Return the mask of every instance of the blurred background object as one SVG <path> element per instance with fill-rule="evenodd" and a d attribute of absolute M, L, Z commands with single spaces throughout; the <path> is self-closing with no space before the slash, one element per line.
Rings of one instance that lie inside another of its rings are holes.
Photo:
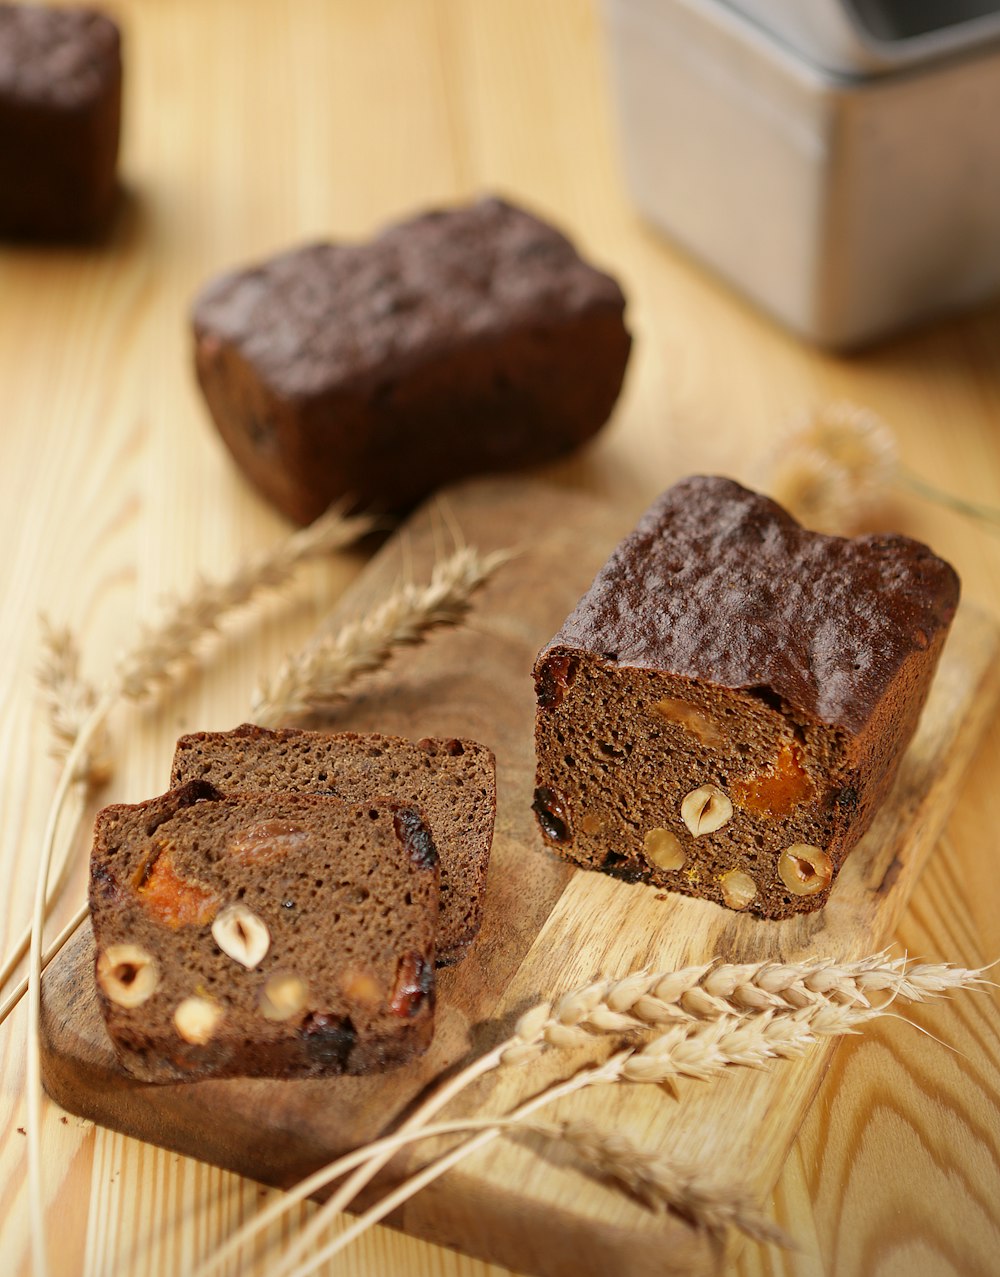
<path fill-rule="evenodd" d="M 928 59 L 965 50 L 990 39 L 1000 38 L 1000 5 L 994 0 L 729 0 L 733 8 L 739 10 L 824 69 L 844 75 L 857 75 L 907 67 Z"/>
<path fill-rule="evenodd" d="M 1000 136 L 993 123 L 1000 113 L 1000 43 L 986 38 L 1000 30 L 1000 7 L 977 0 L 951 5 L 939 28 L 929 28 L 932 4 L 793 3 L 786 0 L 604 0 L 626 178 L 633 198 L 642 213 L 792 330 L 827 347 L 854 347 L 928 317 L 981 301 L 1000 289 Z M 900 68 L 850 76 L 829 71 L 812 58 L 861 70 L 890 50 Z"/>

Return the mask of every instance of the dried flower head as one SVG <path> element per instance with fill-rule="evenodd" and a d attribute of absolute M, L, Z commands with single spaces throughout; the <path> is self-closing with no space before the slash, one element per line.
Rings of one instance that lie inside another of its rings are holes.
<path fill-rule="evenodd" d="M 809 527 L 823 532 L 843 534 L 859 531 L 869 524 L 884 504 L 888 490 L 898 478 L 899 462 L 895 438 L 886 423 L 871 410 L 843 401 L 824 406 L 797 423 L 781 438 L 766 460 L 763 485 L 773 498 Z"/>

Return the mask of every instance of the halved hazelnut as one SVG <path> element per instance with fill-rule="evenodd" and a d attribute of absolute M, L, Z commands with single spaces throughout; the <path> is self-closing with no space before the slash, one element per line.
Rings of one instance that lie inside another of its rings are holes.
<path fill-rule="evenodd" d="M 818 847 L 806 844 L 794 844 L 782 851 L 778 861 L 778 873 L 786 888 L 794 894 L 806 896 L 816 894 L 828 886 L 833 876 L 833 864 L 827 853 Z"/>
<path fill-rule="evenodd" d="M 174 1011 L 173 1022 L 178 1033 L 187 1043 L 200 1046 L 208 1044 L 223 1016 L 222 1008 L 216 1003 L 200 996 L 190 996 L 182 1001 Z"/>
<path fill-rule="evenodd" d="M 96 970 L 98 983 L 109 1000 L 122 1007 L 129 1009 L 142 1005 L 155 991 L 159 983 L 158 965 L 152 955 L 138 945 L 125 943 L 111 945 L 98 956 Z"/>
<path fill-rule="evenodd" d="M 265 956 L 270 946 L 270 935 L 266 924 L 244 905 L 235 904 L 221 911 L 212 923 L 212 935 L 220 949 L 230 957 L 248 969 L 254 969 Z"/>
<path fill-rule="evenodd" d="M 753 901 L 757 894 L 757 886 L 751 877 L 745 872 L 738 870 L 731 870 L 722 876 L 720 883 L 725 904 L 730 908 L 736 910 L 743 910 Z"/>
<path fill-rule="evenodd" d="M 681 869 L 686 861 L 686 856 L 678 838 L 671 832 L 663 828 L 653 828 L 646 833 L 643 840 L 645 857 L 651 864 L 668 871 Z"/>
<path fill-rule="evenodd" d="M 305 1007 L 307 996 L 307 986 L 305 981 L 293 973 L 275 973 L 266 982 L 260 995 L 259 1004 L 261 1013 L 266 1019 L 279 1022 L 289 1019 Z"/>
<path fill-rule="evenodd" d="M 347 1000 L 366 1006 L 376 1006 L 383 1002 L 385 995 L 379 984 L 370 972 L 356 968 L 348 968 L 339 979 L 340 988 Z"/>
<path fill-rule="evenodd" d="M 681 816 L 689 831 L 696 837 L 712 833 L 723 827 L 731 819 L 733 812 L 732 804 L 723 790 L 716 785 L 707 783 L 686 795 L 681 804 Z"/>

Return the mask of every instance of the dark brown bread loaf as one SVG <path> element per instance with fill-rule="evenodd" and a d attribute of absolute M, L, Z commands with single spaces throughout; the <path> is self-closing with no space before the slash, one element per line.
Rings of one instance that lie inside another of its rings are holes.
<path fill-rule="evenodd" d="M 506 202 L 489 198 L 472 206 L 421 215 L 362 245 L 315 244 L 210 282 L 194 304 L 195 365 L 212 417 L 239 466 L 265 497 L 296 521 L 310 522 L 336 498 L 349 494 L 360 506 L 405 510 L 441 485 L 467 475 L 522 467 L 565 455 L 595 434 L 608 418 L 621 387 L 631 341 L 623 323 L 624 297 L 615 281 L 586 264 L 560 232 Z"/>
<path fill-rule="evenodd" d="M 496 804 L 495 761 L 491 751 L 474 741 L 449 739 L 412 741 L 383 735 L 329 734 L 288 729 L 269 731 L 246 723 L 232 732 L 187 734 L 177 742 L 170 784 L 204 778 L 221 790 L 268 790 L 330 793 L 352 801 L 362 801 L 376 792 L 419 807 L 430 825 L 441 860 L 441 906 L 437 945 L 438 965 L 447 965 L 461 959 L 479 931 L 492 839 Z"/>
<path fill-rule="evenodd" d="M 0 4 L 0 235 L 33 238 L 77 238 L 91 236 L 104 228 L 114 205 L 121 104 L 121 66 L 119 33 L 115 24 L 101 14 L 82 9 L 51 9 L 34 5 Z"/>
<path fill-rule="evenodd" d="M 109 1034 L 128 1070 L 145 1081 L 157 1082 L 232 1076 L 309 1077 L 380 1070 L 402 1063 L 425 1050 L 433 1031 L 434 945 L 438 907 L 438 861 L 429 832 L 417 810 L 376 797 L 361 805 L 313 795 L 247 794 L 224 797 L 204 782 L 193 782 L 146 803 L 106 807 L 97 817 L 91 865 L 90 905 L 95 937 L 97 987 Z"/>
<path fill-rule="evenodd" d="M 807 531 L 771 501 L 722 478 L 689 478 L 662 495 L 615 552 L 535 666 L 537 777 L 534 807 L 547 845 L 568 860 L 630 880 L 642 880 L 775 919 L 822 906 L 845 856 L 869 825 L 889 787 L 918 720 L 958 598 L 959 582 L 953 570 L 921 544 L 900 536 L 829 537 Z"/>

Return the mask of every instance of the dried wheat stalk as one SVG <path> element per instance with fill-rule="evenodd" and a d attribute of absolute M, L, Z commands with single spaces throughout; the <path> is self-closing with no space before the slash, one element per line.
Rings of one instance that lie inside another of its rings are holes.
<path fill-rule="evenodd" d="M 473 547 L 462 547 L 436 566 L 427 586 L 403 585 L 368 616 L 342 627 L 339 632 L 288 659 L 271 684 L 263 684 L 253 701 L 252 720 L 262 726 L 277 726 L 291 719 L 329 711 L 345 698 L 349 685 L 360 675 L 379 669 L 397 648 L 420 642 L 431 628 L 459 623 L 469 611 L 473 594 L 511 555 L 508 550 L 482 555 Z"/>
<path fill-rule="evenodd" d="M 870 409 L 850 402 L 833 402 L 809 412 L 780 438 L 764 460 L 759 478 L 764 489 L 806 525 L 817 530 L 840 534 L 854 534 L 883 520 L 890 489 L 901 488 L 995 530 L 1000 529 L 1000 507 L 972 501 L 943 490 L 901 466 L 895 437 L 886 423 Z"/>
<path fill-rule="evenodd" d="M 214 631 L 226 615 L 252 601 L 262 589 L 281 586 L 301 563 L 353 542 L 375 526 L 368 516 L 346 517 L 341 510 L 333 509 L 308 527 L 297 532 L 273 550 L 240 568 L 225 582 L 201 583 L 190 598 L 178 602 L 160 626 L 146 632 L 135 648 L 121 658 L 109 682 L 74 728 L 76 733 L 65 759 L 50 809 L 42 844 L 30 930 L 26 1080 L 30 1233 L 36 1277 L 46 1277 L 48 1270 L 45 1242 L 41 1165 L 41 1089 L 38 1035 L 40 1015 L 40 979 L 43 962 L 42 935 L 50 899 L 48 887 L 55 844 L 67 797 L 103 728 L 108 714 L 120 698 L 141 699 L 155 690 L 190 658 L 193 647 L 209 632 Z"/>
<path fill-rule="evenodd" d="M 97 690 L 79 675 L 79 647 L 69 627 L 53 627 L 43 615 L 41 619 L 42 636 L 41 641 L 42 654 L 37 674 L 38 683 L 46 705 L 52 739 L 52 755 L 58 759 L 64 759 L 73 745 L 81 727 L 97 704 Z M 85 791 L 101 786 L 110 778 L 111 766 L 108 740 L 103 721 L 94 730 L 72 778 L 74 786 Z M 32 927 L 28 923 L 0 965 L 0 989 L 5 987 L 30 945 Z M 62 852 L 49 878 L 48 903 L 55 899 L 64 884 L 66 873 L 70 866 L 73 837 L 69 836 L 63 841 Z M 27 982 L 23 982 L 5 1005 L 0 1017 L 0 1024 L 25 991 Z M 81 811 L 71 823 L 74 830 L 84 807 L 81 797 Z"/>
<path fill-rule="evenodd" d="M 507 1118 L 519 1122 L 544 1105 L 590 1086 L 631 1082 L 660 1084 L 684 1077 L 705 1081 L 730 1067 L 763 1067 L 777 1059 L 793 1059 L 823 1038 L 857 1033 L 867 1022 L 887 1013 L 890 1003 L 876 1006 L 841 1001 L 829 994 L 817 994 L 815 1000 L 796 1010 L 780 1007 L 678 1023 L 642 1046 L 618 1051 L 602 1064 L 583 1070 L 526 1101 Z M 335 1240 L 290 1272 L 290 1277 L 305 1277 L 346 1247 L 355 1238 L 461 1160 L 493 1140 L 502 1129 L 494 1124 L 421 1170 L 364 1213 Z M 518 1036 L 526 1044 L 544 1041 L 544 1026 L 552 1021 L 550 1003 L 530 1010 L 521 1020 Z M 339 1211 L 340 1192 L 327 1202 L 292 1248 L 297 1257 Z M 925 982 L 914 968 L 908 974 L 913 988 L 923 997 L 941 993 L 941 967 L 933 967 Z M 981 983 L 983 971 L 944 967 L 951 988 Z M 610 1025 L 597 1031 L 612 1035 L 622 1031 Z M 617 985 L 626 986 L 636 977 L 629 977 Z M 288 1261 L 279 1269 L 282 1276 L 288 1271 Z"/>
<path fill-rule="evenodd" d="M 403 1147 L 431 1138 L 481 1131 L 513 1135 L 529 1134 L 569 1145 L 592 1174 L 614 1182 L 651 1210 L 675 1212 L 694 1226 L 719 1235 L 734 1228 L 755 1240 L 789 1246 L 792 1239 L 759 1212 L 747 1193 L 738 1186 L 715 1181 L 698 1170 L 657 1153 L 641 1149 L 619 1132 L 607 1136 L 586 1122 L 536 1123 L 524 1118 L 462 1119 L 431 1124 L 416 1132 L 390 1135 L 339 1158 L 328 1170 L 330 1179 L 341 1176 L 377 1154 L 393 1155 Z M 280 1199 L 254 1218 L 252 1234 L 245 1229 L 231 1238 L 197 1270 L 195 1277 L 208 1277 L 236 1255 L 251 1236 L 279 1218 L 288 1207 L 287 1199 Z M 279 1261 L 284 1272 L 293 1256 L 290 1249 Z"/>
<path fill-rule="evenodd" d="M 42 954 L 42 969 L 44 970 L 64 946 L 89 915 L 89 904 L 83 904 Z M 0 1025 L 4 1022 L 21 1000 L 28 988 L 28 979 L 24 976 L 0 1006 Z M 30 934 L 25 942 L 25 950 L 30 942 Z"/>
<path fill-rule="evenodd" d="M 569 1047 L 585 1044 L 588 1030 L 620 1033 L 750 1012 L 795 1011 L 826 1001 L 864 1008 L 885 1004 L 898 997 L 911 1002 L 924 1001 L 981 979 L 983 974 L 944 964 L 910 964 L 906 958 L 892 959 L 884 952 L 855 962 L 841 963 L 826 959 L 790 964 L 767 962 L 751 964 L 706 963 L 667 973 L 640 972 L 621 980 L 596 982 L 563 996 L 554 1004 L 541 1004 L 521 1018 L 516 1039 L 504 1058 L 510 1062 L 524 1060 L 549 1045 Z"/>
<path fill-rule="evenodd" d="M 51 753 L 58 761 L 64 759 L 74 742 L 82 724 L 97 703 L 97 689 L 80 675 L 80 651 L 75 637 L 68 626 L 56 627 L 44 615 L 40 617 L 41 639 L 41 656 L 36 677 L 46 708 L 52 740 Z M 86 752 L 74 780 L 89 787 L 99 787 L 109 779 L 111 772 L 108 742 L 103 732 L 98 732 Z"/>
<path fill-rule="evenodd" d="M 404 1142 L 422 1137 L 431 1119 L 476 1079 L 500 1066 L 527 1063 L 546 1048 L 572 1049 L 593 1041 L 593 1036 L 619 1036 L 673 1025 L 675 1061 L 692 1069 L 700 1051 L 704 1060 L 718 1060 L 720 1049 L 744 1050 L 737 1028 L 744 1022 L 759 1021 L 760 1049 L 770 1051 L 770 1059 L 789 1050 L 771 1024 L 785 1017 L 796 1019 L 791 1029 L 800 1050 L 809 1044 L 808 1023 L 811 1015 L 813 1036 L 852 1031 L 851 1026 L 836 1028 L 841 1010 L 856 1023 L 884 1012 L 887 1005 L 871 1006 L 870 993 L 917 1003 L 957 988 L 974 986 L 982 981 L 983 972 L 944 964 L 913 964 L 880 953 L 851 964 L 819 960 L 790 964 L 704 964 L 675 971 L 639 972 L 618 980 L 589 984 L 526 1011 L 518 1021 L 513 1034 L 446 1082 L 413 1113 L 396 1134 L 317 1171 L 253 1219 L 200 1268 L 197 1277 L 205 1277 L 284 1212 L 357 1166 L 361 1168 L 338 1189 L 315 1219 L 291 1243 L 279 1270 L 284 1273 L 310 1246 L 329 1221 L 353 1199 Z M 633 1080 L 650 1068 L 650 1056 L 634 1051 Z M 723 1023 L 721 1046 L 695 1034 Z M 765 993 L 773 1001 L 761 1009 L 754 991 Z M 698 989 L 705 997 L 691 996 Z"/>
<path fill-rule="evenodd" d="M 269 551 L 238 568 L 232 577 L 222 582 L 200 581 L 190 596 L 177 602 L 158 625 L 145 631 L 138 644 L 120 659 L 115 678 L 122 695 L 130 699 L 142 699 L 163 682 L 177 665 L 190 660 L 193 649 L 229 615 L 252 601 L 262 590 L 282 587 L 302 563 L 354 543 L 375 528 L 375 521 L 366 515 L 345 516 L 342 507 L 334 507 L 306 528 L 300 530 Z"/>
<path fill-rule="evenodd" d="M 791 1239 L 777 1226 L 762 1215 L 747 1192 L 737 1185 L 722 1183 L 706 1175 L 703 1168 L 682 1163 L 657 1152 L 640 1148 L 618 1131 L 606 1135 L 588 1122 L 577 1120 L 551 1124 L 524 1122 L 511 1124 L 509 1129 L 526 1131 L 554 1141 L 567 1143 L 592 1172 L 617 1182 L 650 1209 L 671 1211 L 681 1216 L 693 1225 L 720 1236 L 732 1228 L 756 1241 L 790 1247 Z"/>

